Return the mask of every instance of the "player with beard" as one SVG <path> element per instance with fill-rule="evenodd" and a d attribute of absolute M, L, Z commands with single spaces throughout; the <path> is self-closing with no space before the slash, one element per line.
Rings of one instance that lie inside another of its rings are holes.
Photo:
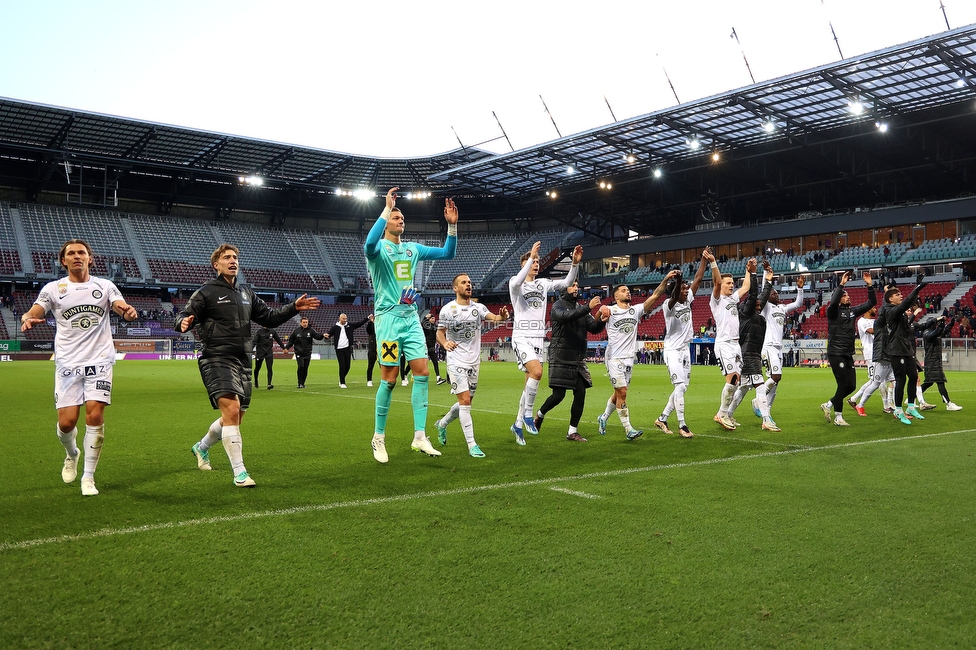
<path fill-rule="evenodd" d="M 712 420 L 720 423 L 725 430 L 734 430 L 738 424 L 727 414 L 740 376 L 742 359 L 739 341 L 739 316 L 738 303 L 749 293 L 751 278 L 757 268 L 756 259 L 750 258 L 747 262 L 746 271 L 741 288 L 736 292 L 735 282 L 731 274 L 721 274 L 713 256 L 710 252 L 708 258 L 711 267 L 714 288 L 709 304 L 716 326 L 714 350 L 726 382 L 722 391 L 719 410 Z"/>
<path fill-rule="evenodd" d="M 805 277 L 801 275 L 797 279 L 797 295 L 794 301 L 787 305 L 782 304 L 777 290 L 773 288 L 770 292 L 768 301 L 761 314 L 766 323 L 766 328 L 762 351 L 762 361 L 767 373 L 767 380 L 765 384 L 766 401 L 770 412 L 782 374 L 783 362 L 782 345 L 786 318 L 786 314 L 801 307 L 803 303 L 803 287 L 805 283 Z M 762 417 L 758 404 L 753 401 L 753 411 L 758 417 Z"/>
<path fill-rule="evenodd" d="M 663 307 L 665 330 L 663 349 L 664 359 L 674 388 L 662 413 L 655 421 L 655 426 L 666 434 L 673 433 L 667 425 L 667 420 L 672 412 L 677 411 L 680 436 L 686 438 L 694 437 L 684 418 L 684 395 L 690 382 L 691 362 L 689 344 L 694 337 L 692 318 L 692 305 L 696 291 L 703 277 L 705 268 L 709 261 L 710 250 L 707 246 L 702 253 L 701 263 L 690 285 L 682 280 L 680 276 L 673 281 L 669 296 Z"/>
<path fill-rule="evenodd" d="M 842 416 L 844 401 L 857 387 L 853 356 L 854 348 L 855 322 L 857 317 L 866 313 L 877 304 L 872 277 L 868 271 L 861 276 L 868 288 L 868 301 L 857 306 L 852 306 L 850 297 L 844 287 L 854 274 L 849 271 L 844 271 L 827 307 L 828 330 L 827 357 L 834 376 L 837 388 L 831 399 L 820 406 L 826 420 L 837 426 L 849 426 Z"/>
<path fill-rule="evenodd" d="M 608 418 L 615 410 L 623 426 L 627 438 L 632 440 L 643 434 L 642 430 L 637 430 L 631 425 L 629 411 L 626 402 L 628 389 L 631 379 L 636 348 L 638 326 L 643 315 L 648 313 L 664 293 L 667 283 L 674 278 L 680 278 L 680 271 L 672 270 L 665 277 L 651 295 L 642 303 L 636 306 L 631 306 L 631 293 L 627 285 L 620 285 L 613 289 L 612 295 L 616 303 L 611 306 L 606 328 L 608 340 L 605 355 L 605 362 L 614 392 L 608 400 L 605 411 L 597 419 L 600 434 L 605 435 Z"/>
<path fill-rule="evenodd" d="M 469 455 L 475 458 L 484 458 L 485 454 L 475 440 L 471 409 L 471 403 L 477 388 L 480 368 L 481 340 L 482 321 L 500 322 L 509 319 L 508 308 L 503 306 L 497 315 L 492 313 L 483 305 L 472 300 L 472 284 L 468 274 L 460 274 L 451 282 L 457 297 L 440 309 L 437 327 L 437 340 L 446 351 L 446 364 L 452 392 L 458 400 L 443 417 L 435 422 L 440 445 L 447 445 L 447 427 L 455 419 L 459 419 L 468 448 Z"/>
<path fill-rule="evenodd" d="M 546 307 L 548 294 L 552 291 L 565 289 L 575 282 L 584 249 L 579 246 L 574 247 L 571 269 L 565 277 L 559 280 L 539 278 L 539 250 L 542 242 L 536 241 L 528 252 L 521 256 L 522 269 L 509 280 L 509 290 L 514 313 L 512 343 L 519 369 L 525 373 L 525 382 L 514 424 L 510 427 L 519 445 L 525 445 L 523 429 L 533 435 L 539 434 L 534 422 L 534 405 L 542 373 L 542 365 L 545 361 Z"/>

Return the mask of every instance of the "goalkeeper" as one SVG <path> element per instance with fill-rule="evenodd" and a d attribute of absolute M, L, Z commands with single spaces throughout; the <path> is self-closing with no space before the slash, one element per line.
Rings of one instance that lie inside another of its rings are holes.
<path fill-rule="evenodd" d="M 443 248 L 434 248 L 411 242 L 401 242 L 404 229 L 404 215 L 395 205 L 398 188 L 391 188 L 386 195 L 386 208 L 368 233 L 364 247 L 368 270 L 374 287 L 374 306 L 377 347 L 381 369 L 381 379 L 376 395 L 374 432 L 372 446 L 374 458 L 381 463 L 389 462 L 385 443 L 386 423 L 393 391 L 398 379 L 400 356 L 404 356 L 414 376 L 411 400 L 414 419 L 414 438 L 411 449 L 432 456 L 442 455 L 431 444 L 425 433 L 428 405 L 428 385 L 429 375 L 425 335 L 418 314 L 419 291 L 413 286 L 416 267 L 419 261 L 453 259 L 456 250 L 458 211 L 452 199 L 445 199 L 444 216 L 447 223 L 447 237 Z"/>

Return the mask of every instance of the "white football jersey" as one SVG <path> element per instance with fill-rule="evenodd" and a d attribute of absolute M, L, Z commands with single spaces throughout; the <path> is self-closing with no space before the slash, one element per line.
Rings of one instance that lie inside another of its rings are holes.
<path fill-rule="evenodd" d="M 862 344 L 863 359 L 870 363 L 873 358 L 873 347 L 874 335 L 873 330 L 875 319 L 866 317 L 862 317 L 857 324 L 858 335 Z M 872 332 L 867 332 L 868 329 L 872 329 Z"/>
<path fill-rule="evenodd" d="M 763 310 L 762 315 L 766 322 L 766 330 L 763 344 L 763 348 L 768 347 L 782 348 L 784 325 L 786 321 L 786 314 L 802 306 L 803 302 L 803 291 L 799 290 L 794 301 L 788 305 L 767 303 Z"/>
<path fill-rule="evenodd" d="M 738 309 L 739 295 L 737 290 L 730 296 L 719 295 L 718 299 L 714 298 L 714 293 L 710 295 L 710 307 L 716 326 L 716 333 L 715 342 L 719 343 L 731 341 L 738 341 L 739 335 L 739 318 Z"/>
<path fill-rule="evenodd" d="M 606 325 L 606 330 L 608 341 L 605 353 L 605 359 L 633 359 L 636 353 L 637 337 L 637 329 L 644 311 L 643 301 L 625 308 L 619 307 L 616 303 L 610 306 L 610 315 Z"/>
<path fill-rule="evenodd" d="M 446 361 L 449 366 L 455 365 L 472 366 L 479 363 L 481 348 L 481 325 L 489 311 L 484 305 L 474 302 L 468 305 L 461 305 L 455 300 L 444 305 L 439 312 L 438 329 L 444 330 L 447 340 L 457 342 L 457 348 L 446 351 Z"/>
<path fill-rule="evenodd" d="M 663 346 L 664 350 L 687 350 L 689 344 L 694 337 L 692 318 L 692 305 L 695 295 L 688 290 L 686 303 L 675 302 L 673 310 L 668 307 L 670 299 L 666 300 L 663 308 L 665 327 L 665 336 Z"/>
<path fill-rule="evenodd" d="M 115 362 L 115 349 L 111 331 L 110 314 L 112 303 L 123 299 L 120 290 L 109 280 L 90 276 L 89 282 L 80 283 L 71 282 L 68 277 L 47 283 L 41 290 L 35 302 L 53 315 L 56 323 L 55 360 L 58 366 L 69 368 Z"/>
<path fill-rule="evenodd" d="M 573 265 L 570 271 L 563 279 L 555 280 L 540 278 L 530 281 L 525 281 L 533 262 L 530 257 L 517 275 L 512 277 L 509 282 L 510 296 L 513 307 L 513 339 L 528 340 L 537 340 L 544 339 L 547 327 L 545 321 L 548 292 L 559 290 L 569 286 L 574 282 L 578 271 L 577 265 Z"/>

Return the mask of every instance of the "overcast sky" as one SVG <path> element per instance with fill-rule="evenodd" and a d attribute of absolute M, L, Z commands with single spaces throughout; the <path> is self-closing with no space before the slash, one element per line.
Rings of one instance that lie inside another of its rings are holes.
<path fill-rule="evenodd" d="M 682 103 L 751 84 L 733 28 L 758 82 L 841 60 L 827 21 L 831 22 L 846 58 L 946 31 L 940 0 L 725 0 L 558 2 L 496 0 L 492 2 L 420 1 L 414 3 L 220 0 L 106 1 L 0 0 L 4 36 L 0 40 L 0 96 L 145 120 L 357 154 L 389 157 L 433 155 L 459 146 L 453 130 L 467 147 L 500 137 L 493 110 L 516 150 L 557 138 L 556 130 L 542 106 L 541 94 L 563 136 L 608 124 L 617 120 L 647 113 L 677 104 L 664 74 L 665 68 Z M 976 23 L 975 0 L 942 0 L 952 28 Z M 500 139 L 480 145 L 493 152 L 509 151 L 508 143 Z"/>

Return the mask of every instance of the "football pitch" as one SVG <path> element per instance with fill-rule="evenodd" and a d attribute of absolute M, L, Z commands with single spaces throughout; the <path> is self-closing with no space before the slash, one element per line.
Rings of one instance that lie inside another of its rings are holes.
<path fill-rule="evenodd" d="M 440 448 L 433 423 L 454 401 L 447 385 L 430 387 L 428 434 L 444 455 L 433 459 L 411 451 L 410 389 L 396 385 L 387 432 L 388 465 L 377 464 L 370 452 L 375 388 L 365 386 L 365 361 L 354 361 L 346 390 L 339 390 L 335 362 L 313 360 L 305 390 L 296 390 L 294 361 L 275 362 L 275 390 L 257 389 L 242 428 L 245 460 L 258 488 L 236 489 L 221 445 L 210 450 L 214 472 L 200 472 L 189 450 L 214 419 L 194 362 L 123 361 L 116 365 L 112 406 L 106 410 L 105 444 L 96 479 L 101 495 L 88 498 L 60 479 L 63 451 L 55 435 L 52 362 L 0 363 L 5 451 L 0 468 L 0 648 L 250 647 L 255 648 L 612 648 L 919 648 L 972 647 L 976 634 L 976 594 L 974 444 L 976 413 L 972 373 L 947 373 L 949 394 L 964 411 L 946 412 L 934 387 L 925 396 L 940 406 L 908 427 L 883 414 L 876 394 L 864 418 L 845 407 L 849 428 L 826 423 L 818 406 L 834 392 L 829 369 L 787 369 L 772 411 L 781 433 L 765 433 L 746 402 L 735 415 L 743 426 L 729 433 L 712 421 L 723 382 L 716 367 L 694 367 L 686 407 L 693 440 L 665 435 L 652 426 L 672 390 L 663 366 L 636 366 L 628 403 L 643 438 L 628 442 L 615 414 L 602 437 L 594 423 L 611 392 L 602 365 L 590 364 L 594 379 L 580 431 L 590 442 L 566 442 L 571 395 L 547 417 L 541 433 L 519 447 L 510 432 L 523 378 L 512 363 L 484 363 L 472 411 L 476 437 L 487 458 L 470 458 L 456 420 Z M 536 406 L 550 393 L 543 382 Z"/>

